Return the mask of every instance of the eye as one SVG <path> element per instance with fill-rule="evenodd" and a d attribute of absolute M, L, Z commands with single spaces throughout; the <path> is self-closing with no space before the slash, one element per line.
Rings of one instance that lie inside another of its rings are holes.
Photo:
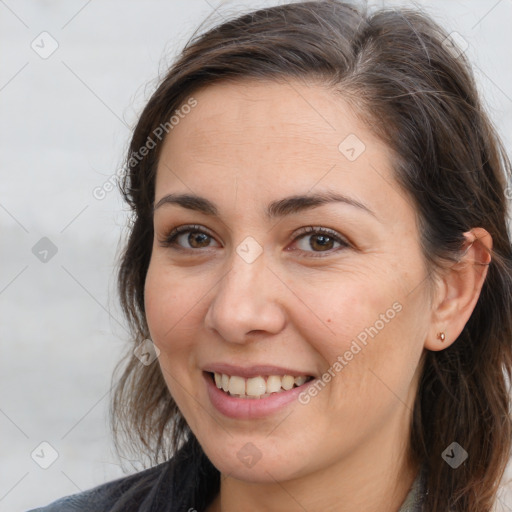
<path fill-rule="evenodd" d="M 162 246 L 167 247 L 173 246 L 179 249 L 189 250 L 200 249 L 211 247 L 210 242 L 214 240 L 212 236 L 204 230 L 201 226 L 195 225 L 183 225 L 185 226 L 180 226 L 174 229 L 160 242 Z"/>
<path fill-rule="evenodd" d="M 300 252 L 326 253 L 331 254 L 342 248 L 347 248 L 351 246 L 343 237 L 334 231 L 328 228 L 308 226 L 299 230 L 299 235 L 293 240 L 298 244 Z M 164 247 L 171 247 L 180 250 L 190 250 L 190 251 L 212 247 L 210 242 L 215 239 L 201 226 L 196 225 L 184 225 L 174 229 L 159 243 Z M 322 257 L 322 254 L 318 254 L 311 257 Z M 339 244 L 336 249 L 335 244 Z"/>
<path fill-rule="evenodd" d="M 339 244 L 337 249 L 350 247 L 350 244 L 342 237 L 334 231 L 328 228 L 308 226 L 299 231 L 300 234 L 294 240 L 299 247 L 299 250 L 305 252 L 327 253 L 331 254 L 338 251 L 334 247 L 335 244 Z M 322 255 L 316 255 L 312 257 L 322 257 Z"/>

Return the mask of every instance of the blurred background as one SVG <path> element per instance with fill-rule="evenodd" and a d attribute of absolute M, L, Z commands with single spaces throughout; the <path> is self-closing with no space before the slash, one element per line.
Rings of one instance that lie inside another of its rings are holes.
<path fill-rule="evenodd" d="M 127 349 L 127 330 L 117 303 L 114 275 L 127 214 L 114 182 L 138 114 L 156 86 L 157 80 L 200 23 L 210 15 L 215 22 L 234 13 L 285 2 L 268 1 L 222 2 L 215 0 L 0 0 L 0 350 L 0 511 L 23 511 L 125 475 L 121 466 L 142 469 L 138 461 L 122 461 L 114 454 L 108 423 L 109 397 L 113 368 Z M 406 4 L 423 6 L 455 36 L 472 62 L 486 105 L 508 149 L 512 142 L 512 0 L 454 0 L 410 2 L 379 1 L 369 3 L 381 6 Z M 500 495 L 500 510 L 512 510 L 512 494 L 504 487 Z"/>

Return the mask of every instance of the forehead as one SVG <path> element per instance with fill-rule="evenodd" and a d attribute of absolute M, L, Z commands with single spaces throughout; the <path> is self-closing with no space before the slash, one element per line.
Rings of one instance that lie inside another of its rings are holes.
<path fill-rule="evenodd" d="M 167 136 L 161 153 L 157 175 L 156 199 L 173 189 L 190 189 L 203 195 L 214 194 L 220 199 L 229 200 L 224 188 L 235 181 L 237 186 L 260 191 L 262 200 L 269 200 L 275 195 L 302 194 L 321 187 L 342 192 L 350 192 L 354 198 L 371 198 L 376 210 L 383 206 L 392 215 L 405 214 L 389 206 L 393 201 L 404 202 L 393 175 L 391 150 L 373 134 L 342 96 L 320 85 L 308 85 L 294 81 L 276 82 L 245 81 L 238 83 L 221 83 L 206 87 L 192 94 L 197 103 L 180 121 Z"/>
<path fill-rule="evenodd" d="M 319 85 L 306 85 L 296 82 L 259 82 L 246 80 L 241 82 L 216 84 L 202 89 L 193 95 L 198 104 L 193 111 L 181 121 L 167 141 L 174 149 L 178 149 L 197 159 L 206 158 L 211 159 L 220 154 L 225 158 L 243 158 L 249 148 L 254 151 L 265 150 L 261 157 L 271 156 L 278 162 L 291 154 L 321 160 L 336 159 L 340 156 L 338 145 L 349 133 L 358 132 L 360 138 L 376 140 L 341 97 Z"/>

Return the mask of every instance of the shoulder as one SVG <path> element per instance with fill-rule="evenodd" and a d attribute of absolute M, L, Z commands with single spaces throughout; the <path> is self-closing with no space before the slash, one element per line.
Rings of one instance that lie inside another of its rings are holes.
<path fill-rule="evenodd" d="M 218 492 L 220 484 L 220 474 L 207 458 L 195 437 L 192 434 L 185 444 L 167 461 L 154 467 L 126 477 L 101 485 L 90 490 L 62 498 L 42 508 L 34 509 L 28 512 L 132 512 L 169 511 L 204 510 Z"/>
<path fill-rule="evenodd" d="M 28 511 L 32 512 L 74 512 L 95 511 L 99 512 L 106 511 L 113 512 L 119 510 L 139 510 L 145 499 L 150 495 L 152 490 L 169 468 L 170 461 L 135 474 L 106 483 L 89 490 L 62 498 L 46 506 Z"/>

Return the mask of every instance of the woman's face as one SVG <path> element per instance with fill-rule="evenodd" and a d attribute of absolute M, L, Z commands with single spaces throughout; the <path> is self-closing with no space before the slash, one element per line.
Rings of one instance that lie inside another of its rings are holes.
<path fill-rule="evenodd" d="M 165 141 L 157 171 L 154 221 L 155 237 L 145 288 L 145 307 L 152 340 L 161 352 L 158 360 L 172 396 L 211 461 L 222 472 L 238 479 L 262 482 L 282 481 L 348 464 L 363 468 L 386 457 L 396 459 L 405 449 L 423 346 L 429 332 L 430 314 L 425 265 L 421 253 L 413 206 L 394 180 L 390 150 L 374 136 L 341 98 L 319 86 L 245 82 L 210 86 L 193 95 L 198 104 L 180 117 Z M 188 229 L 169 237 L 174 228 Z M 215 386 L 215 372 L 219 383 L 227 392 Z"/>

